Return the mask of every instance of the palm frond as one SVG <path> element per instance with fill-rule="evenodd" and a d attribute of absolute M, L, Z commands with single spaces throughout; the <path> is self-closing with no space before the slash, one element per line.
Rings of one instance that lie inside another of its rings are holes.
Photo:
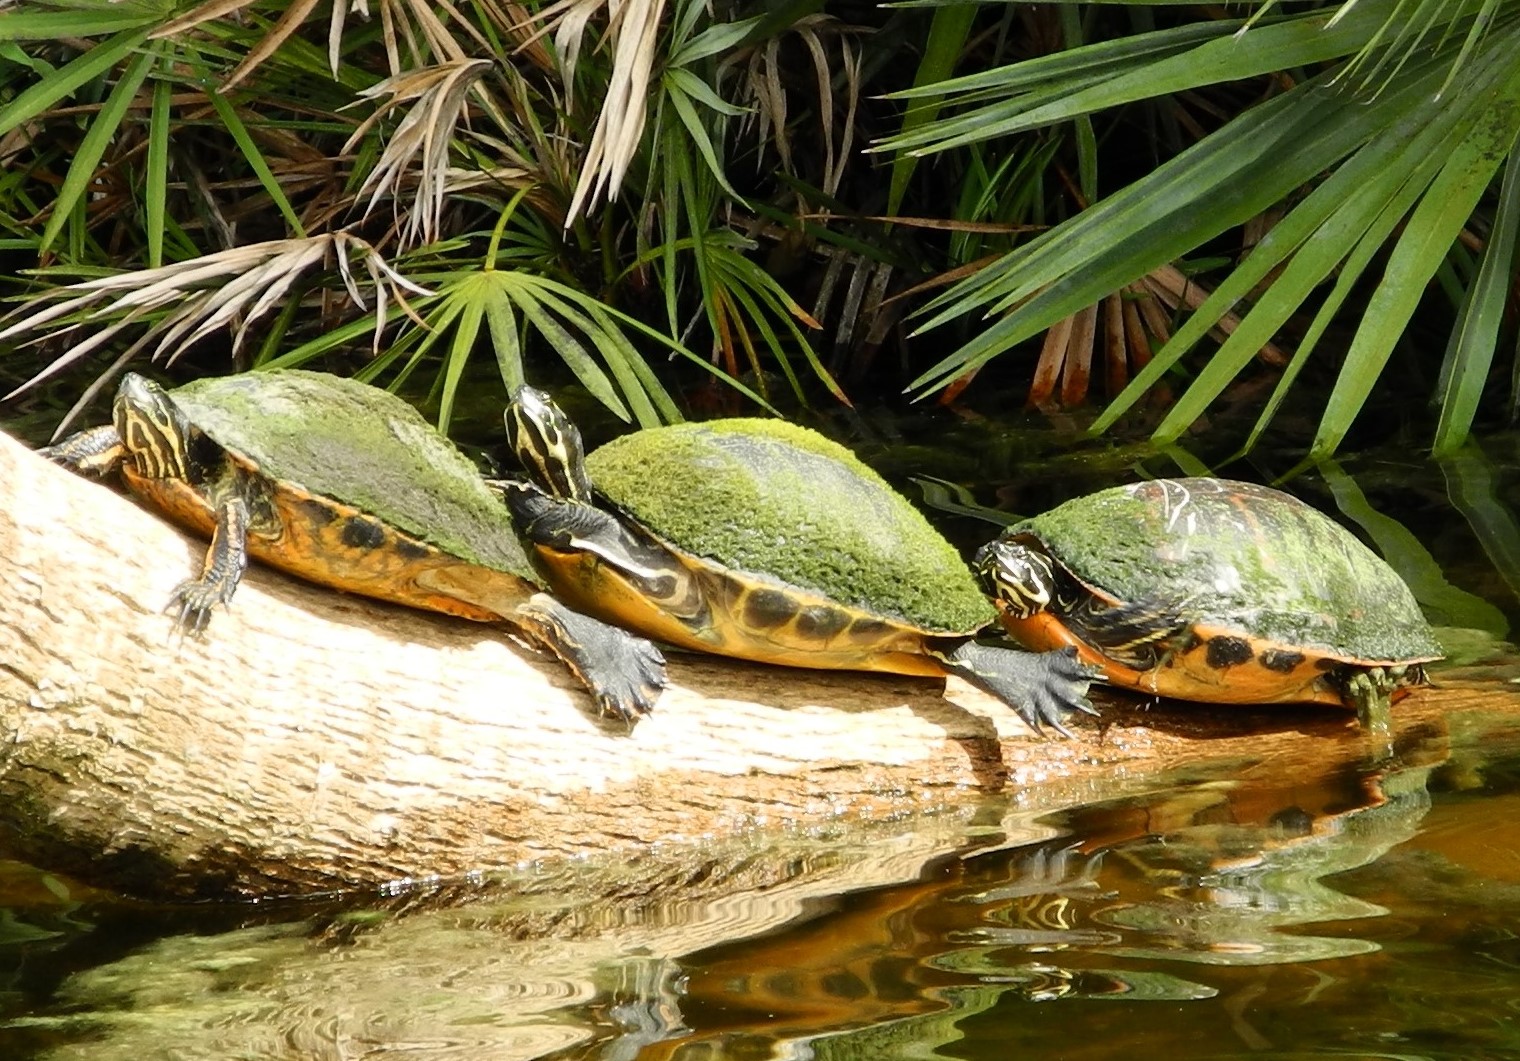
<path fill-rule="evenodd" d="M 359 199 L 369 194 L 366 217 L 384 196 L 397 203 L 396 212 L 402 218 L 401 247 L 434 241 L 438 236 L 450 169 L 450 154 L 457 127 L 464 117 L 469 91 L 492 65 L 487 59 L 462 59 L 393 76 L 360 93 L 366 98 L 384 100 L 356 130 L 341 150 L 349 153 L 389 112 L 411 104 L 386 143 L 384 150 L 358 192 Z M 403 181 L 410 174 L 415 189 L 410 208 L 402 212 L 399 205 Z"/>
<path fill-rule="evenodd" d="M 350 234 L 338 233 L 244 246 L 163 267 L 111 275 L 49 290 L 48 305 L 13 314 L 9 324 L 0 331 L 0 342 L 45 330 L 52 339 L 86 335 L 15 392 L 35 385 L 105 345 L 122 330 L 140 323 L 147 325 L 143 340 L 156 342 L 148 356 L 171 363 L 200 338 L 230 327 L 234 352 L 243 343 L 252 325 L 285 299 L 301 276 L 321 266 L 335 266 L 352 301 L 362 308 L 366 303 L 354 275 L 354 262 L 362 262 L 377 303 L 374 327 L 376 345 L 385 326 L 388 299 L 404 304 L 406 293 L 425 296 L 431 293 L 395 271 L 368 243 Z"/>
<path fill-rule="evenodd" d="M 567 95 L 572 93 L 578 59 L 591 18 L 605 6 L 608 13 L 606 32 L 613 57 L 604 85 L 605 93 L 566 217 L 566 224 L 595 207 L 602 197 L 616 198 L 639 146 L 647 117 L 647 105 L 657 53 L 658 36 L 666 0 L 562 0 L 541 13 L 546 25 L 555 27 L 556 48 L 561 55 Z"/>
<path fill-rule="evenodd" d="M 1223 78 L 1329 61 L 1324 71 L 1240 115 L 1147 175 L 963 280 L 931 303 L 928 328 L 981 311 L 993 317 L 988 327 L 914 381 L 917 388 L 941 388 L 1012 346 L 1302 192 L 1311 189 L 1097 419 L 1095 431 L 1108 427 L 1246 296 L 1256 301 L 1155 431 L 1158 442 L 1177 438 L 1325 281 L 1335 275 L 1338 283 L 1293 355 L 1252 439 L 1272 415 L 1354 280 L 1396 231 L 1391 260 L 1346 356 L 1313 447 L 1320 457 L 1333 451 L 1364 404 L 1419 299 L 1520 133 L 1520 29 L 1513 20 L 1490 26 L 1476 43 L 1468 30 L 1493 9 L 1489 0 L 1420 5 L 1413 36 L 1398 32 L 1398 0 L 1361 0 L 1353 7 L 1267 19 L 1245 32 L 1219 35 L 1220 25 L 1140 35 L 1144 39 L 1082 48 L 960 81 L 958 88 L 976 101 L 964 112 L 926 125 L 894 143 L 903 150 L 941 150 Z M 1378 71 L 1375 83 L 1353 84 L 1345 64 L 1357 55 L 1372 56 L 1361 77 Z M 1381 49 L 1398 52 L 1380 68 Z"/>

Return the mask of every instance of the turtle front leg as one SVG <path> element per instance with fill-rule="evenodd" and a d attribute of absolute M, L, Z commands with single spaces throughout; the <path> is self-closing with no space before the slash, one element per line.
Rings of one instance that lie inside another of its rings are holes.
<path fill-rule="evenodd" d="M 649 641 L 572 609 L 545 593 L 536 593 L 508 616 L 531 641 L 556 655 L 592 693 L 602 714 L 631 723 L 649 712 L 666 684 L 665 660 L 659 649 Z"/>
<path fill-rule="evenodd" d="M 1037 653 L 1008 647 L 983 645 L 972 639 L 958 645 L 930 651 L 949 670 L 1011 707 L 1038 734 L 1043 735 L 1046 724 L 1068 739 L 1073 736 L 1063 723 L 1065 712 L 1073 710 L 1096 716 L 1097 712 L 1086 695 L 1092 681 L 1102 678 L 1100 674 L 1078 659 L 1076 650 L 1072 647 Z"/>
<path fill-rule="evenodd" d="M 199 635 L 204 629 L 216 604 L 229 602 L 246 570 L 248 559 L 249 507 L 243 496 L 234 496 L 221 501 L 216 508 L 216 523 L 200 577 L 180 584 L 174 592 L 170 606 L 178 605 L 177 626 L 181 631 Z"/>
<path fill-rule="evenodd" d="M 119 466 L 125 455 L 125 448 L 114 425 L 104 425 L 71 434 L 57 444 L 39 449 L 38 453 L 78 474 L 103 476 Z"/>

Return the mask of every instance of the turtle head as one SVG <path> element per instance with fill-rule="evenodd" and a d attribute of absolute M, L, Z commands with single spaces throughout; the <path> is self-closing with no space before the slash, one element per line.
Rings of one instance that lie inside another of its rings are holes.
<path fill-rule="evenodd" d="M 592 489 L 585 467 L 585 451 L 579 430 L 545 392 L 524 385 L 516 391 L 504 417 L 510 443 L 531 481 L 557 499 L 591 503 Z"/>
<path fill-rule="evenodd" d="M 1012 616 L 1021 619 L 1028 618 L 1047 608 L 1053 599 L 1054 573 L 1051 559 L 1041 551 L 1015 541 L 997 539 L 983 546 L 974 557 L 973 565 L 987 593 L 1003 605 Z"/>
<path fill-rule="evenodd" d="M 124 449 L 133 461 L 139 473 L 147 478 L 188 478 L 187 440 L 190 427 L 187 418 L 166 391 L 156 383 L 130 371 L 121 380 L 113 404 L 113 422 Z"/>

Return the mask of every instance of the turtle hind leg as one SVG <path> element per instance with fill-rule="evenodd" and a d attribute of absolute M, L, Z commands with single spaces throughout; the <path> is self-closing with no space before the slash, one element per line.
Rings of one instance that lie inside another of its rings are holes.
<path fill-rule="evenodd" d="M 649 712 L 666 684 L 665 659 L 654 643 L 572 609 L 545 593 L 536 593 L 507 617 L 537 644 L 555 654 L 592 693 L 603 716 L 620 718 L 630 724 Z"/>
<path fill-rule="evenodd" d="M 40 455 L 61 465 L 78 474 L 103 476 L 118 466 L 126 454 L 119 434 L 113 425 L 104 425 L 72 434 L 55 444 L 37 450 Z"/>
<path fill-rule="evenodd" d="M 1387 732 L 1390 724 L 1390 709 L 1396 692 L 1411 681 L 1410 666 L 1401 665 L 1358 667 L 1347 670 L 1342 683 L 1342 694 L 1348 705 L 1354 708 L 1362 725 L 1370 730 Z"/>
<path fill-rule="evenodd" d="M 204 629 L 216 604 L 229 602 L 246 570 L 249 516 L 249 509 L 244 497 L 235 496 L 219 503 L 216 509 L 216 524 L 200 577 L 182 583 L 175 589 L 169 608 L 178 607 L 176 625 L 181 632 L 199 635 Z"/>
<path fill-rule="evenodd" d="M 1038 653 L 1008 647 L 984 645 L 972 639 L 953 647 L 945 647 L 933 653 L 949 670 L 1013 708 L 1032 729 L 1041 734 L 1047 725 L 1066 737 L 1073 736 L 1063 723 L 1063 715 L 1072 710 L 1092 715 L 1098 714 L 1086 695 L 1091 682 L 1102 676 L 1079 660 L 1073 647 Z"/>

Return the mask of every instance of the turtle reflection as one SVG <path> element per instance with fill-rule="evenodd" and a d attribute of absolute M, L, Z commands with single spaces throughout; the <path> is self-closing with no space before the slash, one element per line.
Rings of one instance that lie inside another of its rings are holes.
<path fill-rule="evenodd" d="M 682 1016 L 692 1031 L 680 1041 L 682 1056 L 774 1056 L 775 1043 L 805 1043 L 813 1057 L 893 1057 L 904 1044 L 949 1044 L 962 1037 L 968 1021 L 1012 1005 L 1203 1000 L 1239 990 L 1236 981 L 1197 970 L 1197 963 L 1255 965 L 1355 955 L 1377 949 L 1376 943 L 1340 932 L 1311 935 L 1289 930 L 1298 926 L 1381 916 L 1383 908 L 1337 890 L 1323 878 L 1371 862 L 1415 832 L 1429 805 L 1424 765 L 1369 776 L 1273 777 L 1180 785 L 1158 793 L 1088 805 L 1037 825 L 1043 833 L 1062 826 L 1062 837 L 1036 844 L 973 850 L 938 866 L 917 883 L 841 897 L 837 906 L 770 936 L 683 957 Z M 1007 836 L 1030 835 L 1028 816 L 1003 812 L 1002 825 Z"/>
<path fill-rule="evenodd" d="M 1382 917 L 1388 910 L 1334 888 L 1324 878 L 1369 864 L 1414 835 L 1430 806 L 1427 767 L 1365 779 L 1362 803 L 1342 810 L 1311 812 L 1296 804 L 1282 807 L 1258 823 L 1203 815 L 1166 833 L 1138 837 L 1111 850 L 1108 859 L 1148 887 L 1145 896 L 1120 900 L 1092 912 L 1092 924 L 1118 931 L 1119 938 L 1100 947 L 1108 954 L 1134 958 L 1167 959 L 1222 965 L 1266 965 L 1344 957 L 1378 950 L 1377 942 L 1342 934 L 1311 934 L 1284 931 L 1298 926 Z"/>

